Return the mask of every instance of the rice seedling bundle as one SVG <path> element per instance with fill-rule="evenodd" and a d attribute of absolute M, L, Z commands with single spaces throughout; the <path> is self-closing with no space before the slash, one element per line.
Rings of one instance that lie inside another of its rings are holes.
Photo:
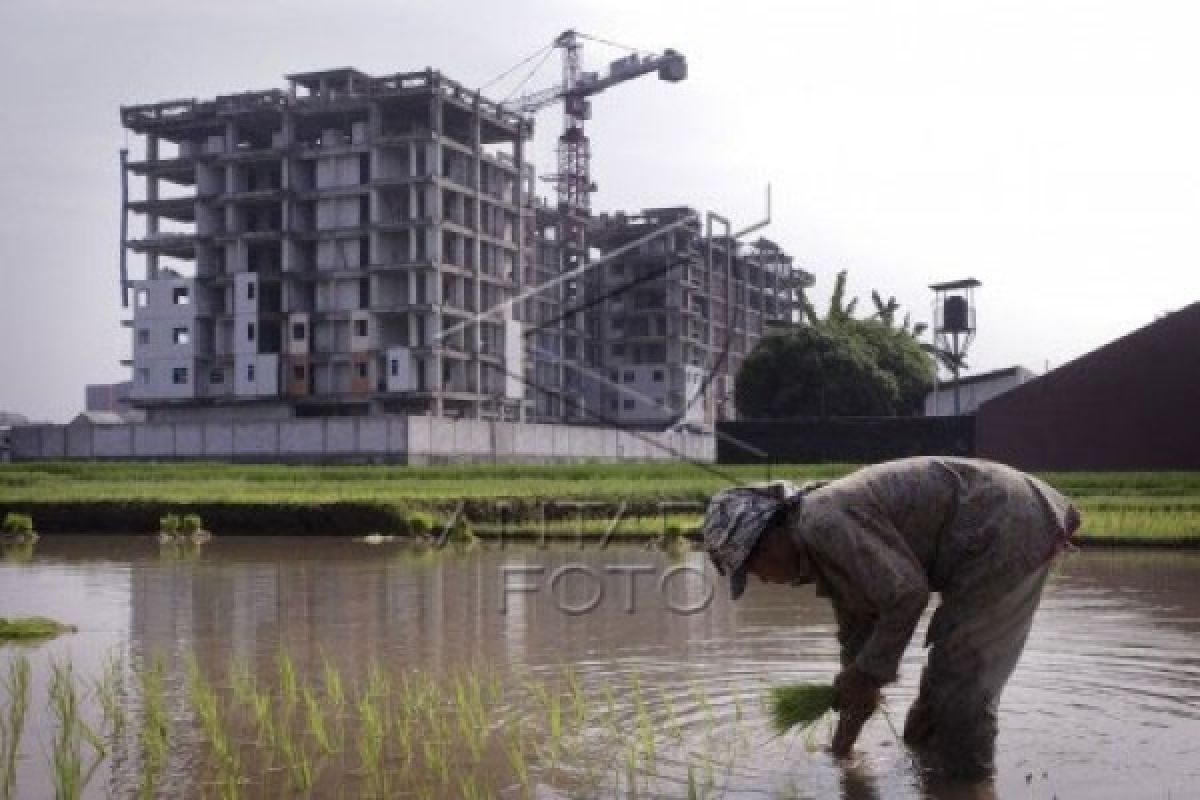
<path fill-rule="evenodd" d="M 797 728 L 803 729 L 812 725 L 832 709 L 836 692 L 831 684 L 795 684 L 773 687 L 768 693 L 768 711 L 772 726 L 777 735 L 783 735 Z"/>
<path fill-rule="evenodd" d="M 64 633 L 75 632 L 76 628 L 70 625 L 66 625 L 45 617 L 5 618 L 0 617 L 0 641 L 9 640 L 33 640 L 53 637 Z"/>

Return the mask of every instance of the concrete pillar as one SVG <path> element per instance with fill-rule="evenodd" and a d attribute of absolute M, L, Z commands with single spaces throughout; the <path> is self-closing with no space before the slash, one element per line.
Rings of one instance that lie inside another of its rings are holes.
<path fill-rule="evenodd" d="M 479 179 L 482 167 L 482 145 L 481 120 L 479 110 L 479 96 L 476 94 L 471 121 L 471 144 L 474 161 L 472 165 L 475 173 L 470 194 L 470 201 L 474 207 L 471 226 L 474 236 L 471 245 L 472 254 L 473 294 L 472 300 L 475 313 L 482 313 L 482 290 L 481 249 L 479 235 L 481 230 L 480 211 Z M 469 331 L 475 338 L 475 345 L 470 366 L 473 372 L 476 391 L 483 394 L 483 367 L 479 355 L 479 347 L 482 337 L 481 328 L 477 325 Z M 475 417 L 481 416 L 482 400 L 476 403 Z"/>
<path fill-rule="evenodd" d="M 151 170 L 146 177 L 146 187 L 145 192 L 146 200 L 151 204 L 159 199 L 159 184 L 156 172 Z M 160 218 L 152 204 L 146 216 L 145 226 L 147 238 L 152 238 L 158 235 Z M 152 134 L 146 136 L 146 150 L 145 157 L 148 162 L 153 162 L 159 160 L 159 138 Z M 146 257 L 146 263 L 147 277 L 151 279 L 157 278 L 159 273 L 159 254 L 151 250 Z"/>
<path fill-rule="evenodd" d="M 433 218 L 435 224 L 431 229 L 433 242 L 426 241 L 427 253 L 436 268 L 426 289 L 434 308 L 431 321 L 432 326 L 430 342 L 433 347 L 430 363 L 432 374 L 428 376 L 433 396 L 433 412 L 435 416 L 442 416 L 444 412 L 443 385 L 443 360 L 440 336 L 443 329 L 443 321 L 439 308 L 440 304 L 441 246 L 440 211 L 441 195 L 437 179 L 431 183 L 435 196 L 427 199 L 426 214 Z M 430 120 L 433 139 L 428 152 L 427 169 L 434 176 L 441 176 L 441 150 L 440 139 L 443 129 L 443 104 L 437 77 L 431 76 Z"/>

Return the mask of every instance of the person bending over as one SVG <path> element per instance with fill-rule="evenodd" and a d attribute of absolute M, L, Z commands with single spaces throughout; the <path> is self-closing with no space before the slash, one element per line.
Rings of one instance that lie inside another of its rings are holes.
<path fill-rule="evenodd" d="M 722 490 L 709 501 L 703 529 L 704 545 L 718 572 L 729 577 L 734 600 L 743 593 L 748 573 L 767 583 L 816 584 L 817 594 L 831 599 L 837 622 L 842 668 L 834 683 L 840 718 L 833 742 L 834 755 L 848 756 L 865 721 L 879 704 L 881 687 L 895 680 L 901 658 L 933 591 L 942 595 L 925 637 L 930 656 L 921 676 L 919 694 L 906 719 L 903 738 L 913 748 L 936 757 L 946 774 L 973 779 L 992 773 L 999 697 L 1022 652 L 1052 561 L 1078 527 L 1081 517 L 1070 501 L 1040 479 L 1000 464 L 974 459 L 920 457 L 869 466 L 835 481 L 797 486 L 784 482 Z"/>

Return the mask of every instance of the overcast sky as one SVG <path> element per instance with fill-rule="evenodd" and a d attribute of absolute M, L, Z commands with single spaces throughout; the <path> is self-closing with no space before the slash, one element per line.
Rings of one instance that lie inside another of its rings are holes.
<path fill-rule="evenodd" d="M 976 371 L 1020 364 L 1041 372 L 1200 298 L 1200 9 L 1191 2 L 1022 0 L 709 2 L 451 2 L 263 0 L 1 0 L 0 69 L 5 77 L 0 118 L 0 409 L 64 421 L 83 407 L 85 383 L 125 380 L 130 347 L 117 294 L 120 105 L 284 86 L 283 74 L 349 64 L 375 75 L 433 67 L 472 87 L 490 80 L 568 27 L 644 49 L 677 48 L 687 56 L 691 75 L 680 85 L 643 78 L 596 97 L 591 127 L 597 210 L 687 204 L 724 213 L 739 228 L 762 217 L 764 184 L 774 184 L 774 223 L 766 232 L 816 275 L 821 298 L 839 269 L 849 269 L 853 293 L 894 295 L 921 320 L 929 316 L 930 282 L 967 277 L 979 278 L 979 334 L 970 364 Z M 537 168 L 548 173 L 558 111 L 538 115 Z M 621 52 L 588 45 L 589 68 L 598 69 Z M 557 71 L 548 67 L 527 88 L 553 84 Z"/>

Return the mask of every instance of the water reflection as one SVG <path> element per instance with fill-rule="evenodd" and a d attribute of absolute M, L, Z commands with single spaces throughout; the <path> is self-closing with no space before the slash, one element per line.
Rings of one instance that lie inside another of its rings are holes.
<path fill-rule="evenodd" d="M 159 653 L 166 660 L 173 716 L 185 720 L 190 713 L 182 692 L 185 658 L 194 653 L 202 669 L 218 675 L 235 659 L 270 677 L 280 646 L 290 651 L 300 674 L 318 674 L 326 661 L 359 678 L 373 661 L 397 675 L 417 666 L 442 674 L 470 664 L 491 664 L 515 674 L 546 673 L 570 663 L 588 688 L 636 679 L 645 689 L 654 723 L 664 730 L 674 722 L 682 732 L 678 752 L 700 749 L 700 729 L 736 758 L 721 775 L 726 797 L 958 798 L 1079 796 L 1116 798 L 1182 796 L 1200 777 L 1200 656 L 1200 554 L 1167 552 L 1080 553 L 1068 561 L 1048 589 L 1024 658 L 1003 699 L 996 783 L 972 787 L 939 784 L 916 765 L 883 719 L 872 720 L 863 735 L 860 758 L 843 765 L 792 737 L 774 740 L 767 734 L 758 703 L 765 685 L 794 680 L 828 681 L 838 668 L 833 622 L 828 604 L 807 590 L 753 585 L 739 604 L 730 602 L 722 584 L 699 613 L 674 613 L 669 606 L 702 604 L 711 588 L 700 554 L 671 555 L 640 549 L 592 550 L 484 547 L 446 554 L 402 545 L 370 546 L 343 540 L 218 539 L 188 553 L 163 552 L 154 539 L 49 537 L 25 558 L 0 562 L 0 614 L 46 614 L 80 626 L 81 633 L 32 651 L 38 662 L 69 655 L 81 671 L 95 673 L 114 647 L 133 660 Z M 923 653 L 914 646 L 905 660 L 902 682 L 887 693 L 897 726 L 912 699 Z M 189 794 L 185 755 L 172 773 L 171 793 Z M 21 776 L 27 796 L 47 796 L 47 776 Z M 671 774 L 671 750 L 664 750 L 662 770 L 685 797 L 686 772 Z M 46 741 L 51 734 L 45 715 L 34 720 L 34 741 Z"/>

